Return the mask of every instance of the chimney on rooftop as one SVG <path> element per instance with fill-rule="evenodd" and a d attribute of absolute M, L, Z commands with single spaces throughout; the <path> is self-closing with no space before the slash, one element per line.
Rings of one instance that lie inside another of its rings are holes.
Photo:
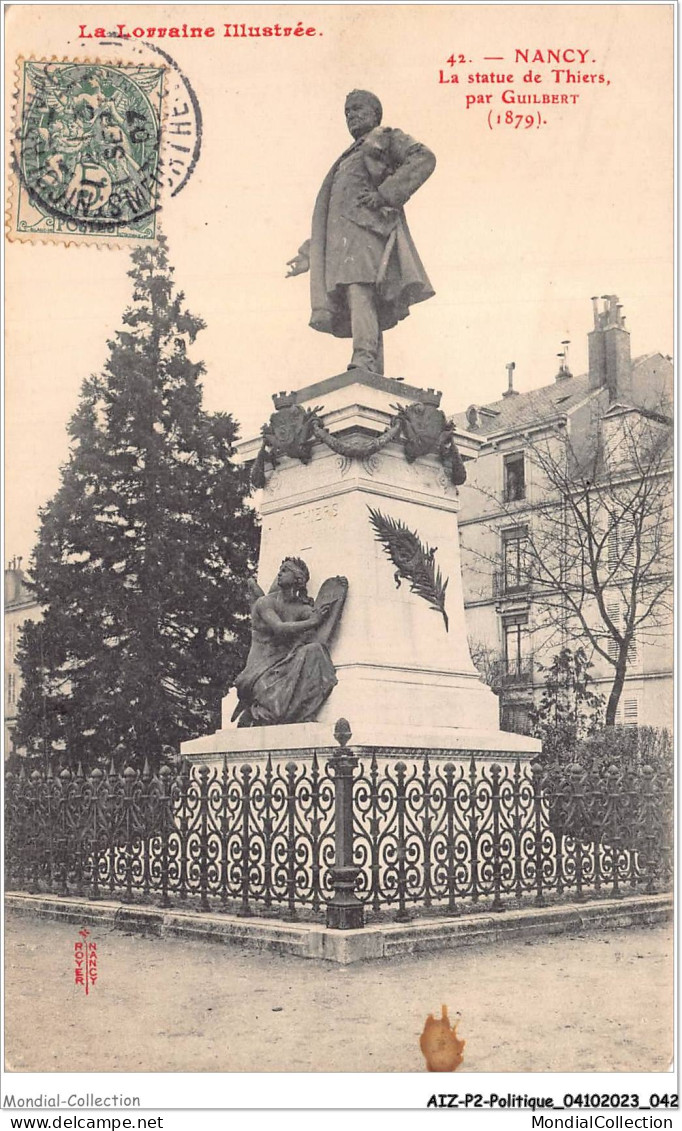
<path fill-rule="evenodd" d="M 4 586 L 5 600 L 6 604 L 19 601 L 21 599 L 23 584 L 22 557 L 18 556 L 14 556 L 8 563 L 5 569 L 4 578 Z"/>
<path fill-rule="evenodd" d="M 589 390 L 608 387 L 610 404 L 616 401 L 629 401 L 631 397 L 631 366 L 630 333 L 626 330 L 622 307 L 616 295 L 605 295 L 600 297 L 604 305 L 600 310 L 598 297 L 592 296 L 594 329 L 588 333 L 589 377 Z"/>
<path fill-rule="evenodd" d="M 515 362 L 511 362 L 506 364 L 508 379 L 508 388 L 503 393 L 503 397 L 508 397 L 518 395 L 518 391 L 514 390 L 513 385 L 513 375 L 515 368 Z"/>
<path fill-rule="evenodd" d="M 568 360 L 570 340 L 562 340 L 563 351 L 557 354 L 560 360 L 560 366 L 555 379 L 558 382 L 571 378 L 573 375 L 570 369 Z"/>

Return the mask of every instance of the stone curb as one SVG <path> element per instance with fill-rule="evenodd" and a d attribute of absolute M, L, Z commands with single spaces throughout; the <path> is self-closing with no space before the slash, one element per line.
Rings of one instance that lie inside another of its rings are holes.
<path fill-rule="evenodd" d="M 105 900 L 95 902 L 77 897 L 63 897 L 12 892 L 6 895 L 6 908 L 15 913 L 60 921 L 164 938 L 189 939 L 239 945 L 243 948 L 324 960 L 342 964 L 477 945 L 585 931 L 651 925 L 673 919 L 673 893 L 644 896 L 633 896 L 546 908 L 535 908 L 433 920 L 423 919 L 404 924 L 386 923 L 348 931 L 330 930 L 319 924 L 286 922 L 258 918 L 244 919 L 229 915 L 131 905 Z"/>

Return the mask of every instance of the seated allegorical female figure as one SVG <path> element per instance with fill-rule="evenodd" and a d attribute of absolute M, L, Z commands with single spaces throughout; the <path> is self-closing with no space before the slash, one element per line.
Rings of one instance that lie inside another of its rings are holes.
<path fill-rule="evenodd" d="M 324 581 L 315 603 L 307 594 L 308 568 L 300 558 L 284 558 L 270 593 L 265 594 L 256 586 L 257 596 L 251 608 L 252 642 L 246 665 L 235 681 L 239 700 L 231 721 L 238 720 L 238 726 L 260 726 L 309 721 L 313 719 L 337 682 L 334 666 L 329 655 L 328 644 L 341 616 L 348 585 L 346 578 L 336 577 Z"/>

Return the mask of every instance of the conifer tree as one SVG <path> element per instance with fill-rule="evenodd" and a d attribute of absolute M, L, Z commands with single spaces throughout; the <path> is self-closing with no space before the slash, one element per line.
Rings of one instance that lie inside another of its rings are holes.
<path fill-rule="evenodd" d="M 58 492 L 41 513 L 41 527 L 30 570 L 32 588 L 44 611 L 43 621 L 25 631 L 20 656 L 24 685 L 18 708 L 17 745 L 43 757 L 63 750 L 62 761 L 86 766 L 109 756 L 121 741 L 135 760 L 157 763 L 162 749 L 218 727 L 220 699 L 243 665 L 248 642 L 248 605 L 245 583 L 255 552 L 257 534 L 254 514 L 244 501 L 248 489 L 246 472 L 231 461 L 238 427 L 230 414 L 208 414 L 202 407 L 202 363 L 190 360 L 189 351 L 204 323 L 186 310 L 183 294 L 174 288 L 163 237 L 156 247 L 132 252 L 133 299 L 112 342 L 103 372 L 84 381 L 79 406 L 69 425 L 71 447 Z"/>

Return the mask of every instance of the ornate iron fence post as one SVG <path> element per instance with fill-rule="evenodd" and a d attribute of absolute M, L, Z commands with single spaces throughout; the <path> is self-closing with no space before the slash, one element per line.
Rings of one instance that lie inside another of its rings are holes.
<path fill-rule="evenodd" d="M 535 855 L 535 881 L 536 893 L 535 902 L 537 906 L 544 906 L 546 902 L 543 891 L 544 868 L 543 853 L 543 842 L 544 838 L 542 805 L 543 801 L 543 771 L 542 766 L 538 759 L 534 759 L 531 764 L 533 793 Z"/>
<path fill-rule="evenodd" d="M 523 880 L 522 876 L 523 864 L 522 846 L 521 795 L 522 784 L 520 759 L 518 756 L 515 761 L 512 782 L 513 818 L 514 871 L 515 895 L 518 900 L 522 899 L 523 891 Z"/>
<path fill-rule="evenodd" d="M 67 853 L 70 865 L 73 885 L 73 894 L 83 898 L 88 895 L 89 888 L 87 879 L 91 856 L 88 838 L 89 796 L 91 776 L 74 780 L 67 794 L 65 813 L 67 820 L 66 837 Z"/>
<path fill-rule="evenodd" d="M 220 888 L 221 908 L 224 912 L 228 906 L 228 871 L 229 865 L 228 842 L 228 821 L 229 773 L 226 755 L 224 753 L 221 770 L 220 781 L 220 867 Z"/>
<path fill-rule="evenodd" d="M 96 766 L 92 771 L 89 778 L 90 788 L 84 799 L 83 822 L 85 847 L 87 852 L 88 837 L 91 837 L 91 879 L 88 897 L 92 901 L 100 899 L 99 884 L 100 858 L 100 830 L 99 813 L 100 795 L 104 773 Z"/>
<path fill-rule="evenodd" d="M 133 849 L 134 843 L 133 820 L 134 788 L 137 778 L 137 773 L 131 766 L 127 766 L 123 772 L 123 825 L 125 838 L 124 847 L 124 863 L 125 889 L 121 897 L 121 903 L 133 903 Z"/>
<path fill-rule="evenodd" d="M 188 848 L 190 813 L 190 791 L 192 787 L 191 769 L 190 763 L 184 758 L 179 767 L 176 779 L 176 789 L 178 806 L 177 811 L 177 826 L 179 839 L 178 854 L 178 898 L 181 903 L 186 903 L 188 891 Z"/>
<path fill-rule="evenodd" d="M 320 838 L 321 822 L 319 805 L 320 801 L 320 779 L 319 768 L 316 750 L 312 758 L 310 781 L 310 808 L 309 812 L 311 851 L 311 891 L 312 901 L 311 905 L 314 912 L 319 912 L 321 904 L 321 897 L 320 878 L 321 874 L 320 853 Z"/>
<path fill-rule="evenodd" d="M 621 894 L 619 881 L 620 863 L 621 827 L 620 782 L 619 773 L 616 766 L 610 765 L 607 774 L 607 793 L 604 824 L 604 829 L 609 841 L 611 861 L 612 898 L 620 898 Z"/>
<path fill-rule="evenodd" d="M 410 918 L 406 906 L 407 885 L 406 862 L 406 833 L 405 824 L 406 802 L 406 777 L 407 767 L 404 762 L 400 761 L 396 765 L 396 803 L 397 825 L 397 844 L 396 848 L 397 866 L 397 881 L 398 911 L 396 915 L 396 922 L 408 922 Z"/>
<path fill-rule="evenodd" d="M 15 879 L 17 868 L 17 825 L 16 821 L 17 801 L 17 789 L 15 775 L 9 770 L 5 776 L 5 793 L 4 797 L 5 803 L 4 817 L 5 839 L 5 881 L 7 889 L 12 890 L 12 884 Z"/>
<path fill-rule="evenodd" d="M 659 807 L 659 849 L 660 863 L 659 880 L 665 889 L 672 884 L 674 863 L 674 802 L 673 775 L 666 770 L 659 770 L 655 775 L 655 789 Z"/>
<path fill-rule="evenodd" d="M 599 895 L 601 891 L 601 839 L 603 834 L 606 806 L 603 781 L 593 771 L 588 776 L 591 800 L 591 814 L 590 818 L 592 851 L 594 860 L 594 890 Z"/>
<path fill-rule="evenodd" d="M 142 896 L 145 901 L 149 900 L 151 885 L 151 863 L 152 841 L 156 833 L 155 822 L 155 796 L 157 780 L 152 774 L 148 756 L 146 755 L 142 774 L 140 800 L 141 816 L 142 886 Z"/>
<path fill-rule="evenodd" d="M 69 787 L 65 789 L 64 824 L 64 842 L 67 859 L 65 878 L 66 883 L 69 866 L 73 885 L 73 895 L 85 896 L 84 876 L 87 869 L 88 854 L 84 843 L 87 819 L 86 802 L 89 785 L 81 763 L 79 761 L 76 774 Z"/>
<path fill-rule="evenodd" d="M 160 831 L 161 842 L 160 869 L 161 898 L 158 905 L 162 908 L 168 908 L 172 905 L 169 896 L 169 869 L 170 865 L 169 850 L 169 840 L 171 831 L 174 827 L 172 805 L 172 774 L 169 766 L 165 764 L 160 768 L 159 775 L 160 788 L 159 805 L 161 826 Z"/>
<path fill-rule="evenodd" d="M 639 810 L 638 831 L 644 846 L 644 868 L 646 880 L 645 893 L 650 894 L 656 893 L 656 882 L 658 869 L 655 848 L 657 840 L 657 828 L 659 821 L 659 813 L 657 801 L 654 795 L 654 787 L 653 783 L 654 771 L 650 765 L 644 765 L 641 772 L 642 777 Z"/>
<path fill-rule="evenodd" d="M 576 902 L 582 902 L 586 899 L 583 890 L 583 836 L 586 812 L 584 787 L 585 781 L 585 774 L 580 764 L 574 762 L 568 766 L 569 794 L 566 827 L 573 837 L 575 849 L 575 866 Z"/>
<path fill-rule="evenodd" d="M 116 890 L 117 832 L 122 810 L 121 798 L 122 788 L 122 778 L 117 771 L 114 760 L 112 755 L 108 772 L 106 793 L 104 795 L 104 817 L 106 824 L 106 868 L 108 872 L 108 880 L 109 892 L 112 898 Z"/>
<path fill-rule="evenodd" d="M 242 780 L 242 833 L 241 856 L 241 903 L 237 914 L 241 917 L 247 917 L 251 915 L 251 909 L 249 901 L 250 880 L 249 859 L 250 825 L 250 799 L 252 767 L 245 763 L 239 768 Z"/>
<path fill-rule="evenodd" d="M 356 929 L 364 926 L 364 906 L 355 893 L 355 886 L 359 870 L 353 861 L 353 775 L 359 761 L 346 747 L 351 737 L 350 724 L 344 719 L 338 719 L 333 734 L 340 746 L 330 758 L 329 768 L 335 778 L 335 858 L 331 873 L 333 894 L 327 905 L 327 927 L 335 929 Z"/>
<path fill-rule="evenodd" d="M 47 783 L 48 790 L 56 802 L 58 811 L 57 824 L 58 834 L 56 839 L 57 843 L 56 860 L 56 890 L 58 895 L 66 897 L 69 893 L 67 880 L 68 876 L 68 817 L 67 808 L 69 799 L 70 777 L 68 770 L 64 770 L 57 780 L 53 778 L 51 767 L 48 764 Z"/>
<path fill-rule="evenodd" d="M 623 827 L 635 830 L 635 841 L 637 835 L 636 831 L 639 825 L 639 817 L 641 793 L 641 770 L 629 769 L 622 772 L 622 788 L 623 798 L 621 806 L 621 823 Z M 631 835 L 625 839 L 623 849 L 624 863 L 625 867 L 623 881 L 629 880 L 629 888 L 634 893 L 637 889 L 640 880 L 638 856 Z"/>
<path fill-rule="evenodd" d="M 446 809 L 446 834 L 447 868 L 448 911 L 454 914 L 459 912 L 456 902 L 455 847 L 455 801 L 454 782 L 456 767 L 452 762 L 447 762 L 444 767 L 446 787 L 445 797 Z"/>
<path fill-rule="evenodd" d="M 17 875 L 19 887 L 27 886 L 29 882 L 29 858 L 27 848 L 27 830 L 29 826 L 28 783 L 25 769 L 22 762 L 17 783 L 17 804 L 14 816 L 15 826 L 18 834 L 16 843 L 17 853 Z"/>
<path fill-rule="evenodd" d="M 424 852 L 423 861 L 424 872 L 423 901 L 426 908 L 432 907 L 432 874 L 431 867 L 432 835 L 431 800 L 432 801 L 430 767 L 428 755 L 426 751 L 423 758 L 423 784 L 422 839 Z"/>
<path fill-rule="evenodd" d="M 381 903 L 380 880 L 380 860 L 379 849 L 380 827 L 379 789 L 378 784 L 379 776 L 376 755 L 374 752 L 371 759 L 369 779 L 370 785 L 369 797 L 370 801 L 369 818 L 369 829 L 371 841 L 371 853 L 370 860 L 372 907 L 375 912 L 379 911 Z"/>
<path fill-rule="evenodd" d="M 209 868 L 208 851 L 208 822 L 209 818 L 208 809 L 208 781 L 210 773 L 208 766 L 202 765 L 199 769 L 199 869 L 200 911 L 210 911 L 210 904 L 208 898 L 208 872 Z"/>
<path fill-rule="evenodd" d="M 290 921 L 297 920 L 296 901 L 296 876 L 297 872 L 296 849 L 296 782 L 297 764 L 291 761 L 286 763 L 285 768 L 287 782 L 286 805 L 287 851 L 287 900 L 284 918 Z"/>
<path fill-rule="evenodd" d="M 491 777 L 492 837 L 493 859 L 492 863 L 493 873 L 493 890 L 494 896 L 491 910 L 499 912 L 503 910 L 501 895 L 501 856 L 500 833 L 500 781 L 502 770 L 500 764 L 494 763 L 491 767 Z"/>
<path fill-rule="evenodd" d="M 479 897 L 479 868 L 478 839 L 479 835 L 477 817 L 478 786 L 475 757 L 472 755 L 469 765 L 468 799 L 469 803 L 468 823 L 471 867 L 471 895 L 472 903 L 478 903 Z"/>
<path fill-rule="evenodd" d="M 264 905 L 268 910 L 272 904 L 272 857 L 273 829 L 274 823 L 272 807 L 273 774 L 271 753 L 268 754 L 264 778 L 263 809 L 263 833 L 264 855 L 263 859 L 264 889 Z"/>
<path fill-rule="evenodd" d="M 28 787 L 28 811 L 30 815 L 29 827 L 31 834 L 27 839 L 27 846 L 32 846 L 29 856 L 30 864 L 28 890 L 29 894 L 37 894 L 40 890 L 39 880 L 40 872 L 40 820 L 41 816 L 40 795 L 41 774 L 35 769 L 30 775 Z"/>

